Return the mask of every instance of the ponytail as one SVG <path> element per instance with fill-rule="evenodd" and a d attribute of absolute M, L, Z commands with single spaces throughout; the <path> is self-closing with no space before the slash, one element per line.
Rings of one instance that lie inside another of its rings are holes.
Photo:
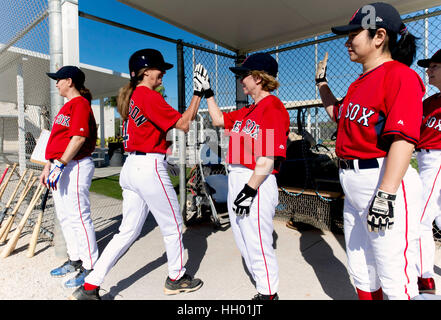
<path fill-rule="evenodd" d="M 78 89 L 78 92 L 79 90 L 81 96 L 82 96 L 89 101 L 89 104 L 91 104 L 92 100 L 92 95 L 90 91 L 90 90 L 83 86 L 82 88 Z"/>
<path fill-rule="evenodd" d="M 120 115 L 123 120 L 126 120 L 128 116 L 129 106 L 131 96 L 136 86 L 132 86 L 132 82 L 130 82 L 123 87 L 119 89 L 119 92 L 117 98 L 117 109 Z"/>
<path fill-rule="evenodd" d="M 416 56 L 416 48 L 417 50 L 416 42 L 417 38 L 409 32 L 406 27 L 406 29 L 402 34 L 401 32 L 401 37 L 398 42 L 395 39 L 394 45 L 389 44 L 389 48 L 391 52 L 393 59 L 403 63 L 410 67 L 414 60 Z"/>
<path fill-rule="evenodd" d="M 402 25 L 402 29 L 399 34 L 401 36 L 398 41 L 398 34 L 386 29 L 387 35 L 388 35 L 387 48 L 385 45 L 384 50 L 388 49 L 390 52 L 393 59 L 402 63 L 410 67 L 412 64 L 416 56 L 416 48 L 417 50 L 416 40 L 419 39 L 409 32 L 407 28 L 403 23 Z M 370 37 L 372 38 L 375 36 L 377 29 L 368 29 Z"/>
<path fill-rule="evenodd" d="M 123 120 L 126 120 L 128 116 L 130 101 L 133 92 L 138 84 L 142 81 L 144 72 L 148 68 L 143 68 L 138 71 L 138 72 L 137 76 L 131 79 L 129 83 L 128 83 L 123 87 L 119 89 L 119 92 L 117 98 L 117 109 L 120 115 Z"/>

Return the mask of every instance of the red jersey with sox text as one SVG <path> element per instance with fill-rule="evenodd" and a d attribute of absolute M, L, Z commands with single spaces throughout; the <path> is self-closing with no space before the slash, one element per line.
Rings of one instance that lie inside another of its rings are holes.
<path fill-rule="evenodd" d="M 240 164 L 254 171 L 257 158 L 261 156 L 276 157 L 286 159 L 286 144 L 289 132 L 290 119 L 287 111 L 283 104 L 276 96 L 268 95 L 256 104 L 249 105 L 236 111 L 223 113 L 224 125 L 226 133 L 229 137 L 229 144 L 227 156 L 227 163 L 232 164 Z M 275 167 L 272 173 L 277 173 L 279 169 Z"/>
<path fill-rule="evenodd" d="M 147 153 L 159 153 L 166 154 L 172 142 L 166 140 L 167 131 L 171 129 L 182 116 L 179 112 L 169 105 L 164 99 L 161 94 L 144 86 L 137 86 L 131 96 L 128 115 L 127 119 L 123 123 L 123 141 L 125 151 L 130 152 L 139 151 Z"/>
<path fill-rule="evenodd" d="M 429 97 L 423 101 L 423 121 L 421 125 L 421 134 L 419 142 L 416 148 L 425 149 L 441 149 L 441 94 L 437 93 Z"/>
<path fill-rule="evenodd" d="M 338 157 L 345 159 L 365 159 L 385 157 L 389 149 L 393 136 L 397 135 L 412 143 L 417 144 L 420 136 L 420 129 L 422 113 L 422 98 L 425 92 L 424 84 L 416 72 L 398 61 L 389 61 L 362 75 L 351 84 L 345 97 L 342 102 L 334 107 L 334 117 L 338 127 L 336 145 L 336 153 Z"/>
<path fill-rule="evenodd" d="M 81 148 L 72 160 L 78 160 L 91 155 L 95 149 L 97 136 L 97 127 L 91 106 L 88 100 L 82 96 L 78 96 L 68 101 L 60 110 L 54 120 L 51 132 L 45 152 L 45 158 L 48 160 L 61 158 L 67 147 L 72 136 L 78 136 L 87 137 Z"/>

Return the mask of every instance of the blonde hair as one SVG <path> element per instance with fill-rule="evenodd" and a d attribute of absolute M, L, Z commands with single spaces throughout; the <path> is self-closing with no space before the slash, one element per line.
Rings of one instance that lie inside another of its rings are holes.
<path fill-rule="evenodd" d="M 280 85 L 278 81 L 271 75 L 263 71 L 254 70 L 250 72 L 250 74 L 255 80 L 260 79 L 261 81 L 260 83 L 262 87 L 262 90 L 269 92 L 271 92 L 277 89 Z"/>
<path fill-rule="evenodd" d="M 143 68 L 138 71 L 137 76 L 130 80 L 131 81 L 121 88 L 119 90 L 117 98 L 117 109 L 122 119 L 122 120 L 126 120 L 128 116 L 129 109 L 131 96 L 132 96 L 133 92 L 138 84 L 143 80 L 143 74 L 148 68 Z"/>

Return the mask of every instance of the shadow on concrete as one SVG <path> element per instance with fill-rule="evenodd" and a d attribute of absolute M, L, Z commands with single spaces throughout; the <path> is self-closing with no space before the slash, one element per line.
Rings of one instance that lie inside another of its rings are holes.
<path fill-rule="evenodd" d="M 187 228 L 183 234 L 183 241 L 184 247 L 187 251 L 188 255 L 186 265 L 185 263 L 186 272 L 192 276 L 195 276 L 207 251 L 207 239 L 212 233 L 225 230 L 225 228 L 217 229 L 209 222 Z M 128 277 L 119 281 L 116 285 L 112 286 L 108 292 L 102 296 L 102 300 L 114 300 L 117 295 L 122 291 L 126 289 L 154 270 L 167 263 L 167 257 L 164 249 L 164 253 L 156 259 L 151 261 Z M 110 241 L 116 232 L 117 234 L 122 216 L 112 218 L 119 222 L 113 223 L 109 227 L 97 232 L 96 235 L 100 253 Z M 149 214 L 139 237 L 135 242 L 139 240 L 158 226 L 152 214 Z M 130 249 L 129 249 L 121 256 L 124 256 Z"/>
<path fill-rule="evenodd" d="M 334 255 L 332 247 L 327 243 L 325 238 L 323 237 L 324 233 L 320 230 L 308 225 L 304 226 L 301 225 L 297 230 L 301 234 L 300 239 L 300 250 L 305 261 L 312 267 L 319 282 L 323 290 L 328 296 L 334 300 L 357 300 L 358 298 L 354 287 L 351 282 L 346 266 L 338 259 Z M 342 248 L 346 248 L 343 235 L 332 233 Z"/>

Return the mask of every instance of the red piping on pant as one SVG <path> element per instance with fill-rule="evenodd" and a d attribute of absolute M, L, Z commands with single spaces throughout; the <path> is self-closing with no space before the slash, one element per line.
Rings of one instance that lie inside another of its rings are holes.
<path fill-rule="evenodd" d="M 174 217 L 179 235 L 179 239 L 181 239 L 181 234 L 174 210 L 167 193 L 157 169 L 157 161 L 155 158 L 155 169 L 158 177 L 168 201 Z M 173 281 L 178 280 L 183 267 L 182 249 L 182 245 L 180 240 L 179 244 L 180 246 L 180 254 L 181 266 L 178 275 L 175 279 L 170 279 Z"/>
<path fill-rule="evenodd" d="M 269 276 L 267 264 L 263 247 L 262 242 L 261 232 L 260 223 L 260 189 L 258 189 L 257 203 L 258 205 L 258 222 L 259 236 L 262 253 L 265 265 L 265 269 L 266 269 L 269 292 L 269 295 L 272 295 L 271 290 Z"/>
<path fill-rule="evenodd" d="M 431 191 L 427 200 L 421 217 L 420 222 L 422 221 L 425 214 L 425 212 L 431 197 L 437 180 L 439 174 L 441 170 L 441 166 L 440 166 L 436 175 L 432 186 Z M 421 238 L 421 236 L 419 240 L 420 250 L 420 264 L 421 278 L 423 274 L 422 255 L 423 257 L 422 251 Z"/>
<path fill-rule="evenodd" d="M 408 274 L 407 273 L 407 269 L 408 263 L 406 253 L 407 255 L 408 241 L 408 209 L 407 204 L 406 193 L 404 183 L 404 181 L 402 181 L 402 185 L 404 200 L 405 204 L 406 218 L 405 222 L 406 220 L 405 238 L 406 244 L 404 252 L 405 266 L 404 272 L 406 276 L 407 280 L 407 284 L 409 284 L 410 283 Z M 405 292 L 408 297 L 408 300 L 410 300 L 410 297 L 408 291 L 407 285 L 405 285 Z"/>
<path fill-rule="evenodd" d="M 86 236 L 88 248 L 89 256 L 91 263 L 90 269 L 93 269 L 93 263 L 91 254 L 89 238 L 87 232 L 87 230 L 84 224 L 81 210 L 80 206 L 79 189 L 79 169 L 80 165 L 78 159 L 77 161 L 77 195 L 78 207 L 80 215 L 80 219 L 82 223 Z"/>

